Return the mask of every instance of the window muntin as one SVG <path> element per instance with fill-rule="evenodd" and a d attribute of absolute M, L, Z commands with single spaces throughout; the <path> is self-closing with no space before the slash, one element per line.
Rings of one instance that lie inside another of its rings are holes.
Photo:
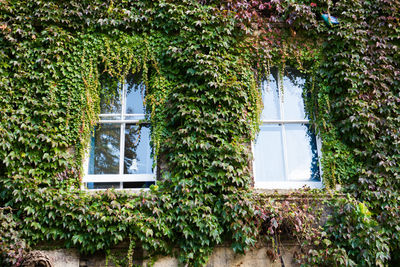
<path fill-rule="evenodd" d="M 264 107 L 261 116 L 262 124 L 260 128 L 260 132 L 254 144 L 254 155 L 255 159 L 254 164 L 255 186 L 259 188 L 296 188 L 306 185 L 313 187 L 322 187 L 320 177 L 319 160 L 318 156 L 319 150 L 319 141 L 309 126 L 309 121 L 305 113 L 304 106 L 304 102 L 302 97 L 305 80 L 303 75 L 299 71 L 292 69 L 285 70 L 285 74 L 282 81 L 279 80 L 278 70 L 272 68 L 270 76 L 262 81 L 262 96 Z M 283 90 L 279 90 L 281 82 L 283 85 Z"/>
<path fill-rule="evenodd" d="M 139 188 L 148 187 L 155 182 L 152 166 L 153 162 L 151 157 L 150 138 L 150 132 L 149 125 L 142 122 L 145 117 L 145 109 L 143 103 L 143 97 L 144 85 L 141 83 L 136 83 L 131 81 L 130 83 L 126 83 L 120 88 L 116 88 L 114 93 L 109 99 L 101 98 L 101 113 L 99 116 L 99 125 L 94 129 L 94 133 L 91 139 L 91 146 L 87 169 L 88 169 L 87 175 L 83 178 L 88 189 L 125 188 Z"/>

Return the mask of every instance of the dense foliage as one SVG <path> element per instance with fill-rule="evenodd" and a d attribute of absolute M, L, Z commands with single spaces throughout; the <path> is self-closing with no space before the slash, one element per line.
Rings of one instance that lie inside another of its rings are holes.
<path fill-rule="evenodd" d="M 0 259 L 0 263 L 3 265 L 13 264 L 14 265 L 20 265 L 23 261 L 25 255 L 24 254 L 26 250 L 26 244 L 22 238 L 18 228 L 18 224 L 13 216 L 11 207 L 0 208 L 0 223 L 1 221 L 0 230 L 0 234 L 1 238 L 0 243 L 0 253 L 1 251 Z"/>
<path fill-rule="evenodd" d="M 31 245 L 55 239 L 61 246 L 76 247 L 83 253 L 106 250 L 125 239 L 140 245 L 152 255 L 177 253 L 180 260 L 191 265 L 204 265 L 214 246 L 228 240 L 236 252 L 243 252 L 262 239 L 279 244 L 279 234 L 287 234 L 299 240 L 303 254 L 296 258 L 304 264 L 323 266 L 382 266 L 398 262 L 400 238 L 399 190 L 400 134 L 400 52 L 399 1 L 274 1 L 87 1 L 22 1 L 2 0 L 0 4 L 0 113 L 0 205 L 8 208 L 0 213 L 2 238 L 0 252 L 10 264 L 20 264 L 26 242 Z M 322 140 L 324 181 L 328 188 L 340 183 L 349 197 L 340 199 L 310 192 L 297 193 L 290 201 L 274 196 L 260 196 L 251 191 L 250 144 L 257 132 L 261 105 L 257 82 L 273 64 L 282 69 L 288 64 L 309 74 L 306 93 L 308 114 Z M 162 169 L 160 182 L 149 191 L 137 195 L 112 191 L 90 193 L 79 190 L 83 158 L 90 134 L 99 114 L 99 95 L 108 93 L 101 83 L 123 81 L 129 72 L 141 72 L 146 86 L 146 102 L 151 125 L 154 156 L 168 167 Z M 314 197 L 325 198 L 333 213 L 322 230 L 314 224 L 320 216 Z M 324 24 L 319 15 L 327 12 L 339 18 L 340 24 L 333 26 Z"/>

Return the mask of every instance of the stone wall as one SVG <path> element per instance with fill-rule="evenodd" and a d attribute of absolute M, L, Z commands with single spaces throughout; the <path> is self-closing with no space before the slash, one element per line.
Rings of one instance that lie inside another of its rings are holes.
<path fill-rule="evenodd" d="M 220 246 L 215 248 L 213 253 L 210 257 L 207 267 L 255 267 L 259 266 L 268 267 L 284 267 L 299 266 L 293 262 L 293 256 L 299 248 L 294 244 L 289 242 L 285 242 L 279 249 L 281 256 L 274 260 L 270 259 L 269 255 L 273 255 L 271 246 L 263 245 L 259 245 L 248 252 L 244 255 L 235 254 L 231 248 L 227 246 Z M 35 250 L 47 256 L 53 267 L 96 267 L 111 266 L 117 266 L 126 263 L 126 256 L 127 248 L 120 247 L 112 250 L 112 256 L 107 259 L 105 253 L 97 253 L 93 255 L 81 255 L 75 250 L 62 249 L 52 250 Z M 171 257 L 158 257 L 154 263 L 153 267 L 178 267 L 178 259 Z M 141 250 L 135 250 L 133 258 L 134 266 L 151 266 L 151 260 L 146 258 L 145 253 Z"/>

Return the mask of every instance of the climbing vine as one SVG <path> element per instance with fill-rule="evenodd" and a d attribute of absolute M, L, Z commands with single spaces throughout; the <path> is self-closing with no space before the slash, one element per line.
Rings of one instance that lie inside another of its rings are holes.
<path fill-rule="evenodd" d="M 274 250 L 267 254 L 273 259 L 279 258 L 280 237 L 284 235 L 297 239 L 302 252 L 294 257 L 299 263 L 311 266 L 385 266 L 399 262 L 399 220 L 400 104 L 399 1 L 308 1 L 190 1 L 24 1 L 2 0 L 0 4 L 0 141 L 0 207 L 0 256 L 5 264 L 20 266 L 29 247 L 34 247 L 44 241 L 53 241 L 63 247 L 76 247 L 82 253 L 107 250 L 122 241 L 130 240 L 130 252 L 138 244 L 152 256 L 176 254 L 181 262 L 194 266 L 204 266 L 215 245 L 229 242 L 236 253 L 243 253 L 258 242 L 274 243 Z M 305 95 L 307 112 L 313 127 L 323 141 L 321 165 L 326 188 L 343 188 L 338 192 L 302 190 L 286 196 L 256 194 L 252 189 L 251 142 L 257 134 L 262 106 L 258 84 L 272 66 L 277 66 L 281 76 L 288 65 L 308 74 Z M 153 157 L 159 168 L 157 185 L 139 194 L 109 190 L 92 193 L 81 190 L 82 166 L 88 147 L 88 141 L 100 111 L 100 97 L 112 96 L 130 73 L 140 74 L 145 85 L 146 120 L 151 122 Z M 339 25 L 325 24 L 320 14 L 338 17 Z M 320 228 L 315 222 L 324 222 L 324 209 L 333 213 Z M 132 266 L 132 257 L 128 254 L 127 264 Z"/>

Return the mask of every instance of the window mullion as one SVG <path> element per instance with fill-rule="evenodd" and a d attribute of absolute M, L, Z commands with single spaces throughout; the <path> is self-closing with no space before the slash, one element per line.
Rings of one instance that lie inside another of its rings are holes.
<path fill-rule="evenodd" d="M 119 174 L 122 175 L 123 175 L 124 171 L 124 164 L 125 136 L 125 129 L 126 123 L 124 122 L 125 118 L 126 100 L 126 84 L 123 84 L 122 87 L 122 95 L 121 104 L 122 108 L 121 113 L 121 119 L 122 123 L 121 124 L 120 143 L 120 155 Z M 120 182 L 120 188 L 122 188 L 122 182 Z"/>
<path fill-rule="evenodd" d="M 284 107 L 284 102 L 283 104 L 284 98 L 282 90 L 278 89 L 279 100 L 280 118 L 282 122 L 281 125 L 282 147 L 283 146 L 282 148 L 284 164 L 284 180 L 287 181 L 289 172 L 288 167 L 287 150 L 286 133 L 285 126 Z M 278 84 L 282 83 L 280 82 L 282 81 L 278 81 Z"/>
<path fill-rule="evenodd" d="M 120 146 L 120 155 L 119 174 L 122 175 L 123 175 L 124 171 L 124 159 L 125 141 L 125 123 L 121 123 L 121 130 L 120 141 L 121 139 Z"/>
<path fill-rule="evenodd" d="M 282 132 L 281 130 L 282 135 L 283 153 L 284 161 L 284 165 L 285 179 L 286 181 L 290 179 L 288 179 L 289 170 L 288 165 L 287 150 L 286 133 L 285 124 L 282 124 L 281 129 L 282 127 Z"/>

